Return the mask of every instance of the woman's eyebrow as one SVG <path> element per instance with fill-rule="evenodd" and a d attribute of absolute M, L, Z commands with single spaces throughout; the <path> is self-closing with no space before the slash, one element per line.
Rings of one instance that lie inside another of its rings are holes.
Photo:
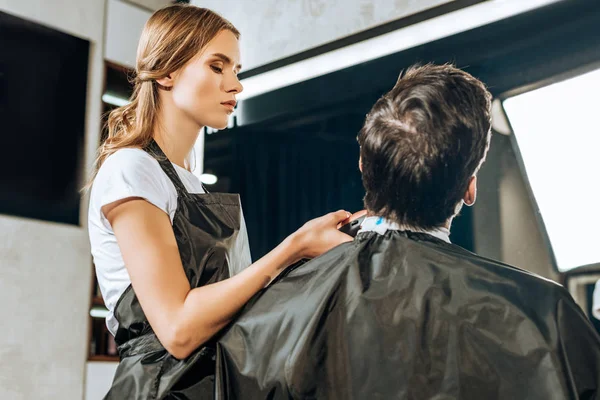
<path fill-rule="evenodd" d="M 220 53 L 215 53 L 210 56 L 215 57 L 220 59 L 224 62 L 228 64 L 232 64 L 232 62 L 231 58 L 230 58 L 224 54 Z M 242 66 L 241 64 L 237 64 L 235 68 L 239 71 L 240 69 L 241 71 Z"/>

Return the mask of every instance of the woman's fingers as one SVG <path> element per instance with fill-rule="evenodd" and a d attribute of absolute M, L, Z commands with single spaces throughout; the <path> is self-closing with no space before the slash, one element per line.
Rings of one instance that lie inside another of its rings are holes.
<path fill-rule="evenodd" d="M 296 232 L 296 237 L 300 239 L 301 247 L 303 249 L 301 253 L 304 257 L 313 258 L 321 254 L 342 243 L 352 241 L 352 237 L 339 231 L 339 227 L 367 213 L 364 209 L 354 214 L 352 214 L 344 210 L 339 210 L 307 222 L 303 227 Z"/>
<path fill-rule="evenodd" d="M 352 214 L 344 210 L 339 210 L 337 211 L 329 214 L 334 221 L 336 225 L 343 222 L 347 220 L 351 217 Z"/>
<path fill-rule="evenodd" d="M 357 212 L 356 212 L 353 214 L 348 218 L 339 223 L 338 222 L 337 229 L 338 229 L 342 227 L 342 226 L 355 220 L 367 214 L 367 210 L 362 210 Z"/>

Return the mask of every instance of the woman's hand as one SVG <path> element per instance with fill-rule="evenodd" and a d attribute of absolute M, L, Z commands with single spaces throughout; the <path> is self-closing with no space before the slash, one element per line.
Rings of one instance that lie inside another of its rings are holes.
<path fill-rule="evenodd" d="M 365 210 L 361 210 L 351 215 L 350 217 L 343 221 L 338 224 L 337 229 L 339 229 L 344 225 L 353 221 L 363 216 L 365 216 L 369 213 L 368 212 L 365 208 Z"/>
<path fill-rule="evenodd" d="M 351 214 L 344 210 L 340 210 L 309 221 L 293 234 L 289 238 L 294 244 L 297 259 L 308 258 L 314 258 L 342 243 L 352 241 L 352 237 L 337 230 L 339 225 L 350 218 Z"/>

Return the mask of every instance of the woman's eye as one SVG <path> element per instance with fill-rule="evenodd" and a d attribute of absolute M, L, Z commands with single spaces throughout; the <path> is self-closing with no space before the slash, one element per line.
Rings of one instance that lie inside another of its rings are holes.
<path fill-rule="evenodd" d="M 215 66 L 211 66 L 212 70 L 216 72 L 217 73 L 223 73 L 223 69 L 219 67 Z"/>

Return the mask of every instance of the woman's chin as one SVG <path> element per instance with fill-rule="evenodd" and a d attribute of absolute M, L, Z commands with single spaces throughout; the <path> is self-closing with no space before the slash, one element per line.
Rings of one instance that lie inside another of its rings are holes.
<path fill-rule="evenodd" d="M 222 121 L 210 121 L 210 122 L 205 124 L 205 126 L 215 129 L 220 130 L 226 129 L 228 125 L 228 121 L 226 120 Z"/>

